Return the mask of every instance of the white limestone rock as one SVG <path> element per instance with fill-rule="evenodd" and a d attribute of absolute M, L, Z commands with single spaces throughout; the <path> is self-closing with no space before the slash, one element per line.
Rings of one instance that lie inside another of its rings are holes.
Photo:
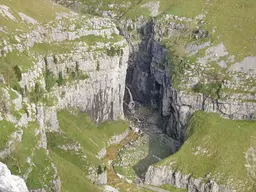
<path fill-rule="evenodd" d="M 24 180 L 18 176 L 12 175 L 10 171 L 5 164 L 4 164 L 0 162 L 0 191 L 3 192 L 28 192 L 28 189 Z"/>
<path fill-rule="evenodd" d="M 120 191 L 115 188 L 111 186 L 107 185 L 105 185 L 104 188 L 104 192 L 118 192 Z"/>

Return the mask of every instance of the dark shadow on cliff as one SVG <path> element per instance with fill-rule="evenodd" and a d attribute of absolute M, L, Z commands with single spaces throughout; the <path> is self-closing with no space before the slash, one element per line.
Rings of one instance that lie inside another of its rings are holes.
<path fill-rule="evenodd" d="M 135 103 L 139 103 L 143 106 L 146 106 L 152 109 L 158 116 L 155 121 L 155 126 L 147 122 L 147 116 L 141 121 L 146 123 L 142 126 L 150 128 L 142 131 L 148 135 L 148 139 L 149 149 L 148 154 L 145 158 L 140 160 L 133 168 L 135 172 L 139 177 L 143 178 L 149 166 L 171 155 L 177 151 L 183 140 L 178 141 L 179 135 L 179 130 L 177 130 L 177 124 L 172 116 L 177 110 L 173 109 L 171 105 L 169 106 L 171 113 L 170 115 L 164 117 L 161 115 L 162 107 L 162 100 L 164 92 L 163 86 L 158 82 L 152 74 L 151 64 L 153 59 L 153 55 L 152 51 L 157 52 L 160 56 L 164 55 L 164 48 L 160 46 L 160 43 L 154 42 L 153 20 L 140 26 L 137 30 L 138 37 L 142 40 L 138 46 L 133 41 L 133 37 L 129 31 L 129 29 L 120 29 L 120 33 L 125 37 L 130 45 L 130 54 L 126 79 L 126 85 L 129 89 L 132 95 L 132 99 Z M 124 100 L 124 110 L 126 116 L 131 116 L 128 105 L 131 100 L 131 96 L 126 88 Z M 163 80 L 166 86 L 171 86 L 171 82 L 170 75 L 164 75 Z M 150 126 L 154 127 L 151 131 Z"/>

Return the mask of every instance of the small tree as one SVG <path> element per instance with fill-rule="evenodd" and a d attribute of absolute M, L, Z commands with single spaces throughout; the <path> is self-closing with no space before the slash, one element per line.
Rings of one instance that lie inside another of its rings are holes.
<path fill-rule="evenodd" d="M 22 78 L 22 77 L 21 73 L 22 75 L 20 67 L 16 65 L 14 68 L 15 73 L 18 80 L 19 82 Z"/>

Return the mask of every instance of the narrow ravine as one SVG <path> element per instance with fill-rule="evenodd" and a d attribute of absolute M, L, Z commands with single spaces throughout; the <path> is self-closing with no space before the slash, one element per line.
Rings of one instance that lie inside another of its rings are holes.
<path fill-rule="evenodd" d="M 108 185 L 110 185 L 121 190 L 124 189 L 131 191 L 150 191 L 163 192 L 167 190 L 156 187 L 149 186 L 144 184 L 144 180 L 145 174 L 149 166 L 172 154 L 177 150 L 178 142 L 172 139 L 162 132 L 160 128 L 161 118 L 158 112 L 145 107 L 143 107 L 137 104 L 133 114 L 128 112 L 126 116 L 130 122 L 130 127 L 131 131 L 127 138 L 118 145 L 114 145 L 110 146 L 107 150 L 107 154 L 105 160 L 108 165 Z"/>

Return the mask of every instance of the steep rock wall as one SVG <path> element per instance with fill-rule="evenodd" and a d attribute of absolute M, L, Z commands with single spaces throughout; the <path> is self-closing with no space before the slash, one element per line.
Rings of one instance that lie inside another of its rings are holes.
<path fill-rule="evenodd" d="M 167 167 L 156 167 L 150 166 L 146 174 L 145 179 L 145 183 L 157 186 L 161 186 L 167 184 L 175 186 L 178 188 L 180 188 L 188 190 L 188 192 L 199 192 L 197 191 L 204 192 L 232 192 L 233 190 L 226 187 L 222 185 L 219 185 L 215 182 L 211 180 L 204 183 L 202 178 L 198 178 L 196 179 L 192 177 L 189 175 L 185 175 L 177 171 L 171 170 Z"/>
<path fill-rule="evenodd" d="M 135 100 L 160 110 L 163 117 L 164 123 L 163 128 L 167 134 L 183 143 L 185 137 L 186 123 L 191 116 L 195 111 L 202 110 L 209 112 L 216 112 L 227 118 L 236 119 L 255 119 L 255 94 L 250 94 L 255 88 L 241 78 L 237 78 L 238 74 L 231 70 L 232 66 L 224 73 L 230 80 L 223 78 L 220 82 L 219 90 L 214 90 L 217 94 L 212 96 L 202 91 L 193 91 L 198 84 L 212 82 L 208 78 L 202 79 L 201 77 L 212 66 L 206 61 L 199 66 L 191 65 L 187 70 L 185 65 L 178 69 L 174 63 L 175 53 L 170 53 L 168 45 L 166 45 L 165 40 L 180 39 L 191 36 L 192 40 L 197 41 L 198 35 L 193 33 L 199 26 L 190 27 L 195 21 L 191 19 L 168 16 L 163 16 L 162 18 L 149 21 L 144 17 L 137 18 L 135 22 L 128 20 L 123 21 L 122 27 L 122 33 L 128 41 L 130 45 L 130 56 L 126 83 L 131 90 Z M 192 43 L 188 44 L 185 51 L 190 57 L 194 56 L 192 52 L 198 52 L 202 49 L 207 47 L 209 51 L 213 54 L 216 47 L 207 42 L 197 46 Z M 182 71 L 179 78 L 180 85 L 176 87 L 174 77 L 176 72 L 180 70 Z M 251 80 L 255 79 L 255 73 L 244 73 L 244 77 Z M 242 90 L 243 94 L 233 92 L 229 93 L 220 91 L 226 89 Z M 212 56 L 215 60 L 222 56 L 217 54 L 216 59 Z M 240 89 L 248 89 L 248 94 L 247 92 Z M 204 59 L 198 56 L 199 61 Z M 173 47 L 176 45 L 172 44 L 169 46 Z M 207 76 L 214 76 L 214 73 Z M 209 57 L 206 52 L 205 57 Z M 223 51 L 226 51 L 224 46 Z M 225 60 L 221 61 L 225 63 Z"/>
<path fill-rule="evenodd" d="M 250 72 L 234 66 L 244 64 L 246 59 L 249 68 L 251 60 L 247 57 L 238 65 L 234 60 L 234 56 L 230 55 L 222 43 L 215 45 L 207 41 L 208 32 L 200 29 L 200 21 L 168 15 L 149 21 L 144 17 L 138 18 L 133 22 L 126 20 L 122 26 L 122 33 L 130 44 L 130 56 L 127 77 L 127 85 L 130 89 L 133 95 L 135 100 L 159 110 L 163 119 L 162 129 L 170 136 L 179 141 L 180 147 L 185 140 L 186 124 L 194 112 L 201 110 L 208 112 L 215 112 L 226 118 L 244 120 L 252 120 L 256 119 L 256 102 L 255 87 L 253 83 L 256 77 L 255 71 L 252 67 Z M 164 166 L 150 166 L 146 174 L 145 183 L 159 186 L 167 184 L 186 189 L 191 192 L 198 191 L 202 192 L 235 191 L 229 186 L 223 186 L 210 179 L 206 182 L 201 178 L 194 178 L 190 175 L 187 175 Z M 182 47 L 187 56 L 179 56 L 175 50 L 178 45 Z M 191 43 L 179 44 L 180 39 L 186 41 L 189 39 Z M 206 85 L 205 89 L 196 89 L 202 85 Z M 190 62 L 196 57 L 197 64 Z M 215 61 L 218 65 L 217 67 L 211 64 Z M 203 49 L 206 52 L 200 53 Z M 200 40 L 199 44 L 196 40 Z"/>
<path fill-rule="evenodd" d="M 110 19 L 91 16 L 82 16 L 46 1 L 44 5 L 54 7 L 53 12 L 49 13 L 54 17 L 50 20 L 44 16 L 45 21 L 38 21 L 30 16 L 30 11 L 18 14 L 15 8 L 5 7 L 10 17 L 2 15 L 7 23 L 12 23 L 18 27 L 14 29 L 7 27 L 0 32 L 4 40 L 0 42 L 0 50 L 1 62 L 8 67 L 1 68 L 0 75 L 1 79 L 0 98 L 1 102 L 0 115 L 0 124 L 4 131 L 4 139 L 1 144 L 0 153 L 0 158 L 11 170 L 15 170 L 17 175 L 21 175 L 28 184 L 28 188 L 33 191 L 61 191 L 61 183 L 58 171 L 50 156 L 47 133 L 60 134 L 57 112 L 62 109 L 71 108 L 77 108 L 82 112 L 88 113 L 97 124 L 107 120 L 123 119 L 123 102 L 126 73 L 129 51 L 127 42 L 120 36 L 115 24 Z M 36 5 L 41 4 L 37 0 Z M 16 22 L 22 19 L 21 23 Z"/>

